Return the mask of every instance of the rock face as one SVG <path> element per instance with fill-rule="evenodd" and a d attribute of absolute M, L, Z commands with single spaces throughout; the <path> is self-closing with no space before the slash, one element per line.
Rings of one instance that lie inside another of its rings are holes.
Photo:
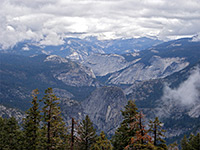
<path fill-rule="evenodd" d="M 129 88 L 126 92 L 129 96 L 128 95 L 129 99 L 136 99 L 136 105 L 146 114 L 147 118 L 153 118 L 157 116 L 164 122 L 164 126 L 167 131 L 166 136 L 169 138 L 176 137 L 176 140 L 180 138 L 185 134 L 191 132 L 195 132 L 199 130 L 200 120 L 199 110 L 200 106 L 200 75 L 199 67 L 200 65 L 200 61 L 195 65 L 191 65 L 180 71 L 173 74 L 162 79 L 158 79 L 140 82 L 137 83 Z"/>
<path fill-rule="evenodd" d="M 69 60 L 56 55 L 50 55 L 49 57 L 48 55 L 44 61 L 45 62 L 50 62 L 54 63 L 53 67 L 52 68 L 54 67 L 55 69 L 50 72 L 52 72 L 54 77 L 67 85 L 80 87 L 83 86 L 96 86 L 95 84 L 95 80 L 96 78 L 92 70 L 89 68 L 77 63 L 73 62 Z M 59 68 L 56 66 L 54 66 L 59 64 L 63 67 L 59 67 Z"/>
<path fill-rule="evenodd" d="M 103 88 L 99 88 L 93 92 L 92 93 L 86 100 L 82 102 L 82 105 L 84 109 L 84 113 L 89 115 L 94 124 L 97 126 L 98 130 L 102 130 L 109 134 L 113 134 L 114 133 L 116 128 L 119 124 L 120 123 L 122 118 L 120 109 L 121 110 L 123 109 L 127 102 L 126 98 L 123 92 L 120 88 L 114 87 L 101 87 Z"/>
<path fill-rule="evenodd" d="M 124 57 L 120 55 L 114 54 L 93 54 L 86 59 L 83 64 L 87 66 L 93 70 L 96 76 L 104 76 L 108 74 L 108 73 L 112 73 L 120 70 L 123 69 L 129 65 L 130 63 L 126 61 Z"/>
<path fill-rule="evenodd" d="M 162 58 L 158 56 L 154 55 L 149 61 L 149 65 L 144 64 L 143 62 L 139 62 L 132 65 L 123 70 L 112 74 L 109 78 L 109 83 L 114 84 L 132 84 L 136 81 L 141 81 L 148 80 L 152 79 L 163 78 L 175 72 L 179 71 L 189 65 L 189 62 L 185 61 L 184 58 L 178 58 L 180 57 L 172 58 Z"/>
<path fill-rule="evenodd" d="M 128 46 L 123 49 L 123 51 L 135 52 L 121 55 L 117 54 L 94 54 L 99 47 L 98 53 L 104 53 L 103 49 L 113 53 L 112 48 L 117 51 L 120 46 L 120 44 L 113 44 L 108 41 L 100 41 L 90 38 L 83 41 L 75 39 L 67 39 L 67 45 L 58 47 L 44 47 L 45 53 L 54 54 L 49 56 L 45 55 L 40 55 L 29 57 L 19 55 L 1 54 L 0 65 L 0 105 L 6 104 L 10 106 L 14 106 L 22 110 L 26 110 L 29 105 L 31 91 L 36 88 L 43 92 L 47 87 L 52 87 L 56 95 L 61 98 L 61 108 L 66 122 L 70 123 L 72 116 L 77 120 L 81 120 L 86 114 L 88 114 L 98 130 L 103 130 L 109 135 L 113 134 L 115 130 L 120 123 L 122 118 L 120 110 L 122 110 L 127 103 L 127 99 L 131 99 L 135 100 L 137 107 L 145 113 L 148 119 L 157 116 L 164 122 L 164 126 L 168 131 L 167 136 L 170 137 L 180 136 L 185 133 L 199 128 L 199 124 L 200 116 L 199 116 L 200 84 L 199 78 L 200 74 L 198 70 L 191 80 L 191 71 L 200 59 L 200 42 L 194 42 L 190 39 L 183 39 L 167 42 L 142 51 L 129 50 Z M 26 51 L 19 51 L 19 54 L 24 53 L 29 56 L 34 54 L 40 53 L 40 51 L 34 51 L 36 48 L 26 44 Z M 55 55 L 68 56 L 77 60 L 86 61 L 81 64 Z M 0 107 L 4 114 L 9 114 L 10 108 Z M 192 100 L 194 99 L 193 104 L 188 106 L 184 104 Z M 86 46 L 94 42 L 99 45 L 95 47 L 93 44 L 88 47 Z M 129 40 L 121 41 L 122 45 Z M 101 46 L 103 42 L 105 47 Z"/>
<path fill-rule="evenodd" d="M 6 118 L 15 117 L 18 122 L 22 122 L 22 120 L 25 116 L 24 113 L 17 109 L 11 108 L 5 107 L 7 106 L 0 105 L 0 116 L 4 118 Z"/>
<path fill-rule="evenodd" d="M 68 125 L 71 125 L 71 121 L 72 117 L 75 118 L 76 121 L 80 122 L 84 117 L 85 116 L 83 108 L 80 102 L 77 101 L 64 98 L 64 100 L 62 97 L 61 102 L 61 108 L 63 117 L 65 121 Z"/>
<path fill-rule="evenodd" d="M 96 88 L 96 86 L 99 86 L 99 82 L 97 81 L 95 76 L 91 69 L 80 64 L 67 59 L 56 56 L 39 55 L 37 56 L 31 57 L 16 55 L 0 53 L 0 85 L 0 104 L 13 106 L 18 108 L 22 110 L 27 110 L 30 105 L 31 96 L 30 98 L 31 91 L 37 88 L 42 92 L 49 87 L 54 88 L 56 93 L 63 96 L 69 98 L 73 98 L 77 100 L 83 99 L 90 94 L 90 92 Z"/>

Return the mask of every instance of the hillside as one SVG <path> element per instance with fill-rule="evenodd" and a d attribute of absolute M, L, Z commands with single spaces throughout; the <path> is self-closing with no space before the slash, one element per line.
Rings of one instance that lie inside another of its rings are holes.
<path fill-rule="evenodd" d="M 26 52 L 16 50 L 15 52 L 3 51 L 0 54 L 0 102 L 2 110 L 4 114 L 13 107 L 17 110 L 24 111 L 29 108 L 31 99 L 30 94 L 33 89 L 38 88 L 42 93 L 47 87 L 52 87 L 55 93 L 60 99 L 64 120 L 70 124 L 71 116 L 80 121 L 88 113 L 98 131 L 103 130 L 110 136 L 112 135 L 119 124 L 122 116 L 120 112 L 126 104 L 128 99 L 135 100 L 137 107 L 146 114 L 147 120 L 158 116 L 164 122 L 164 126 L 167 130 L 168 141 L 179 138 L 188 133 L 199 130 L 200 119 L 199 104 L 200 97 L 199 92 L 200 74 L 198 69 L 200 58 L 200 42 L 194 42 L 189 38 L 166 42 L 141 51 L 134 51 L 133 53 L 121 54 L 92 54 L 85 59 L 82 63 L 75 62 L 67 58 L 64 58 L 57 55 L 48 55 L 42 54 L 36 55 L 37 51 L 29 54 Z M 88 48 L 83 46 L 86 50 Z M 7 114 L 9 117 L 11 114 Z"/>

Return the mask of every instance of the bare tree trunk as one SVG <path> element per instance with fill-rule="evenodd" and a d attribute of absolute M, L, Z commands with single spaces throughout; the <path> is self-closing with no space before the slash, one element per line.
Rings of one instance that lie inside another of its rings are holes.
<path fill-rule="evenodd" d="M 71 150 L 73 150 L 74 142 L 74 118 L 72 118 L 72 123 L 71 136 Z"/>

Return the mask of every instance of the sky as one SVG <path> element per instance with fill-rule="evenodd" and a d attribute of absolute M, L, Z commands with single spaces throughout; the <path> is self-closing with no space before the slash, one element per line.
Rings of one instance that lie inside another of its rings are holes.
<path fill-rule="evenodd" d="M 43 45 L 59 45 L 64 43 L 63 38 L 68 37 L 76 37 L 83 38 L 87 36 L 96 36 L 100 39 L 130 38 L 146 37 L 155 37 L 162 40 L 176 39 L 183 37 L 190 37 L 200 33 L 200 0 L 1 0 L 0 7 L 0 44 L 4 49 L 14 45 L 18 42 L 26 40 L 31 40 L 36 41 Z"/>

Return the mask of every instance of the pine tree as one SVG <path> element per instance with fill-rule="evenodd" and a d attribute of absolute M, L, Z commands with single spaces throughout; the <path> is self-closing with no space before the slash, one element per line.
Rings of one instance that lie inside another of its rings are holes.
<path fill-rule="evenodd" d="M 94 150 L 112 150 L 112 146 L 111 143 L 106 137 L 105 133 L 102 131 L 100 134 L 100 135 L 97 139 L 95 143 L 93 145 L 91 149 Z"/>
<path fill-rule="evenodd" d="M 162 122 L 159 121 L 158 117 L 156 117 L 154 121 L 150 120 L 149 123 L 149 132 L 152 133 L 153 137 L 154 144 L 155 146 L 161 148 L 159 149 L 163 149 L 166 150 L 167 148 L 166 143 L 165 145 L 165 140 L 161 139 L 164 137 L 165 137 L 163 133 L 166 132 L 166 131 L 162 129 Z"/>
<path fill-rule="evenodd" d="M 125 110 L 121 111 L 123 116 L 123 120 L 120 126 L 116 131 L 114 136 L 112 138 L 112 143 L 114 147 L 115 150 L 121 150 L 125 148 L 129 143 L 132 137 L 135 136 L 136 132 L 136 130 L 135 128 L 131 128 L 132 125 L 136 120 L 135 116 L 138 114 L 136 105 L 135 104 L 133 101 L 128 101 L 128 103 L 125 107 Z"/>
<path fill-rule="evenodd" d="M 136 121 L 131 124 L 131 128 L 135 129 L 137 130 L 135 136 L 132 137 L 130 141 L 129 145 L 126 146 L 126 149 L 142 149 L 149 148 L 147 149 L 152 149 L 155 147 L 152 144 L 152 140 L 151 136 L 148 135 L 148 131 L 145 129 L 144 120 L 144 116 L 141 111 L 140 113 L 136 114 L 135 119 L 136 117 Z"/>
<path fill-rule="evenodd" d="M 197 133 L 196 137 L 195 135 L 190 139 L 189 143 L 192 147 L 193 150 L 200 150 L 200 133 Z"/>
<path fill-rule="evenodd" d="M 185 134 L 182 140 L 181 139 L 181 144 L 182 150 L 188 150 L 189 148 L 189 146 L 186 135 Z"/>
<path fill-rule="evenodd" d="M 181 141 L 181 149 L 184 150 L 200 150 L 200 133 L 199 134 L 198 132 L 196 136 L 192 134 L 190 136 L 188 140 L 186 136 L 185 135 Z"/>
<path fill-rule="evenodd" d="M 33 90 L 32 95 L 33 99 L 32 100 L 32 106 L 26 113 L 26 118 L 24 120 L 23 127 L 24 125 L 25 142 L 25 149 L 34 150 L 39 149 L 40 147 L 40 141 L 41 137 L 40 132 L 40 127 L 41 117 L 40 113 L 38 100 L 37 96 L 39 93 L 38 89 L 34 89 L 36 90 Z"/>
<path fill-rule="evenodd" d="M 6 124 L 5 119 L 4 120 L 1 116 L 0 119 L 0 148 L 2 148 L 2 150 L 5 145 L 5 139 L 6 133 L 5 128 Z"/>
<path fill-rule="evenodd" d="M 23 149 L 23 147 L 22 142 L 23 144 L 22 138 L 23 140 L 22 135 L 22 133 L 19 127 L 18 123 L 14 117 L 12 117 L 8 119 L 2 119 L 2 118 L 0 119 L 1 125 L 4 125 L 0 127 L 0 129 L 2 133 L 0 134 L 4 137 L 0 137 L 0 138 L 2 141 L 0 142 L 1 144 L 1 149 L 10 150 L 19 150 Z"/>
<path fill-rule="evenodd" d="M 80 124 L 79 129 L 78 127 L 79 141 L 79 149 L 82 150 L 89 150 L 92 144 L 95 143 L 97 137 L 96 132 L 96 131 L 93 126 L 93 124 L 90 119 L 88 115 L 86 115 L 85 120 L 83 120 Z"/>
<path fill-rule="evenodd" d="M 43 114 L 43 134 L 44 134 L 46 138 L 43 142 L 47 144 L 43 146 L 47 148 L 44 149 L 50 150 L 57 149 L 61 149 L 59 150 L 65 149 L 66 145 L 66 141 L 67 137 L 66 132 L 67 134 L 67 128 L 66 130 L 65 124 L 61 116 L 61 113 L 58 100 L 59 100 L 53 93 L 53 92 L 52 88 L 48 88 L 45 92 L 46 95 L 43 98 L 44 106 L 42 110 Z"/>
<path fill-rule="evenodd" d="M 179 150 L 177 142 L 175 142 L 173 143 L 168 146 L 168 150 Z"/>

